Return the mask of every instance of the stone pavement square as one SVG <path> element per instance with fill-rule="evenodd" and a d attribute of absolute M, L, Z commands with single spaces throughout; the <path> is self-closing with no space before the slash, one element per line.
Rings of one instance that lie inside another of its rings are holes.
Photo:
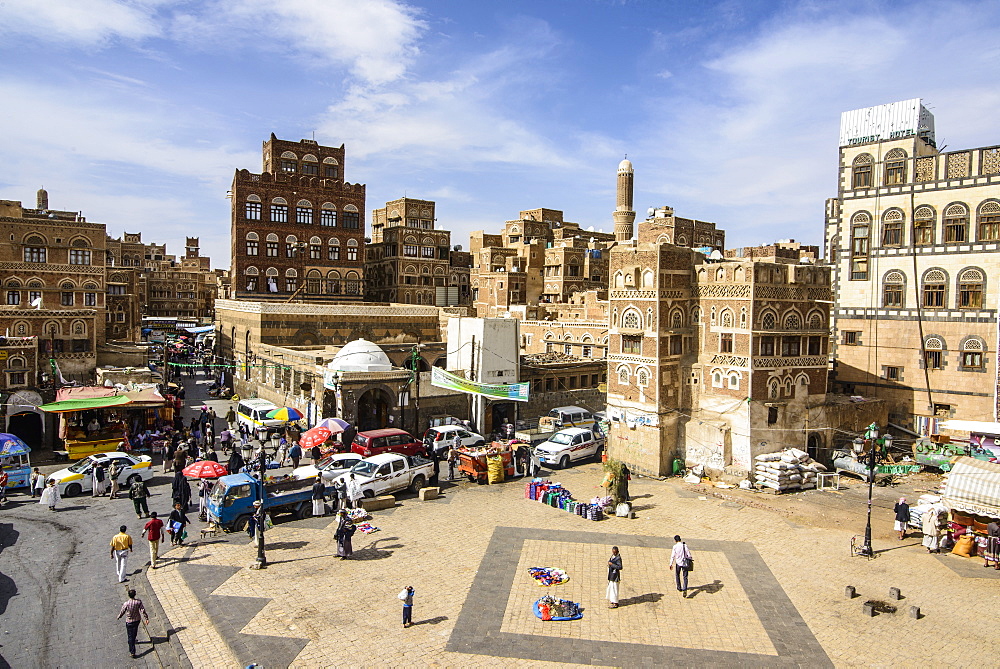
<path fill-rule="evenodd" d="M 448 645 L 448 650 L 531 659 L 617 665 L 626 657 L 649 657 L 656 663 L 740 664 L 750 666 L 831 666 L 829 659 L 752 546 L 739 542 L 689 541 L 696 558 L 696 571 L 691 574 L 689 599 L 681 598 L 668 567 L 672 541 L 664 537 L 611 535 L 588 532 L 546 531 L 540 540 L 536 530 L 502 527 L 496 529 Z M 547 593 L 582 604 L 585 616 L 579 621 L 540 621 L 532 612 L 532 602 Z M 619 545 L 623 559 L 621 606 L 613 610 L 606 608 L 606 565 L 611 545 Z M 571 577 L 568 583 L 547 588 L 538 587 L 526 572 L 530 566 L 564 567 Z M 711 582 L 702 583 L 702 569 L 713 576 Z M 506 605 L 501 609 L 494 600 L 498 597 Z"/>

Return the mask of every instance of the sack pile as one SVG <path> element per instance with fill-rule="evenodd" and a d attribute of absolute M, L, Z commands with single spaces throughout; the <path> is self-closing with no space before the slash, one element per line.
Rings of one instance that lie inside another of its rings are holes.
<path fill-rule="evenodd" d="M 780 492 L 795 490 L 815 488 L 817 473 L 826 471 L 826 467 L 810 458 L 807 453 L 798 449 L 793 448 L 780 452 L 760 455 L 756 456 L 755 478 L 758 485 L 776 490 Z"/>

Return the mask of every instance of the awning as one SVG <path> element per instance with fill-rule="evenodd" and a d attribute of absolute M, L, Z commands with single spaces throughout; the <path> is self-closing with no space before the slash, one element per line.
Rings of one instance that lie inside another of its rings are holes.
<path fill-rule="evenodd" d="M 215 330 L 214 326 L 210 325 L 211 326 L 192 327 L 188 327 L 184 328 L 188 332 L 193 334 L 197 334 L 211 332 Z"/>
<path fill-rule="evenodd" d="M 952 509 L 974 514 L 1000 518 L 1000 465 L 967 457 L 959 457 L 955 461 L 945 483 L 942 495 L 942 500 L 946 506 Z"/>
<path fill-rule="evenodd" d="M 1000 435 L 1000 423 L 979 421 L 957 420 L 946 420 L 939 423 L 939 428 L 944 429 L 958 431 L 967 431 L 971 433 L 983 434 Z"/>
<path fill-rule="evenodd" d="M 132 401 L 126 396 L 121 395 L 112 397 L 81 399 L 75 399 L 59 401 L 39 406 L 39 409 L 51 413 L 58 413 L 84 410 L 106 408 L 128 404 Z"/>
<path fill-rule="evenodd" d="M 115 388 L 102 386 L 83 386 L 79 387 L 66 387 L 58 389 L 56 395 L 56 401 L 74 400 L 111 397 L 121 394 Z"/>

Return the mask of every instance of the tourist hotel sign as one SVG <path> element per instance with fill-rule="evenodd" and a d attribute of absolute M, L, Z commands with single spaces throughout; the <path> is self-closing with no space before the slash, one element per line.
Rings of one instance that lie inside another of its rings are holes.
<path fill-rule="evenodd" d="M 934 117 L 922 104 L 920 98 L 912 99 L 845 112 L 841 114 L 840 135 L 840 147 L 872 142 L 918 136 L 924 137 L 934 146 Z"/>
<path fill-rule="evenodd" d="M 528 402 L 530 383 L 504 384 L 489 384 L 479 383 L 465 379 L 435 367 L 432 371 L 431 383 L 434 386 L 471 394 L 480 395 L 493 399 Z"/>

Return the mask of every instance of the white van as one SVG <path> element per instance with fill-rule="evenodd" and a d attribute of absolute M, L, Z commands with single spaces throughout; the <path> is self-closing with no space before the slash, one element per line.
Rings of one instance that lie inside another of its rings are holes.
<path fill-rule="evenodd" d="M 252 435 L 262 439 L 266 437 L 268 433 L 281 429 L 285 425 L 284 421 L 276 419 L 267 418 L 267 413 L 279 408 L 271 402 L 261 399 L 244 399 L 239 402 L 236 409 L 237 413 L 237 423 L 246 425 Z"/>
<path fill-rule="evenodd" d="M 539 429 L 546 429 L 559 430 L 571 427 L 592 428 L 596 422 L 594 416 L 588 411 L 578 406 L 564 406 L 551 409 L 546 416 L 539 418 Z"/>
<path fill-rule="evenodd" d="M 538 445 L 535 452 L 540 462 L 544 464 L 555 465 L 561 468 L 567 468 L 571 462 L 595 456 L 604 444 L 605 438 L 600 433 L 588 428 L 567 428 L 556 433 L 548 440 Z"/>

